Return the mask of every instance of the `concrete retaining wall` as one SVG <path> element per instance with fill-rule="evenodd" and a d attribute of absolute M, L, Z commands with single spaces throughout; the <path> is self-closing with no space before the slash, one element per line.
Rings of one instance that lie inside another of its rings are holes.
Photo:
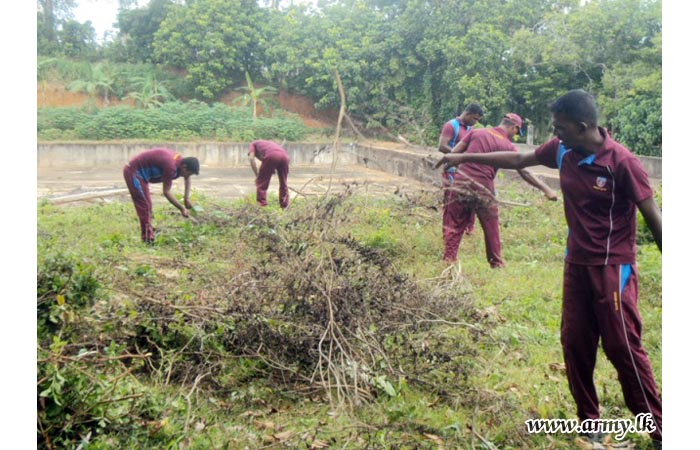
<path fill-rule="evenodd" d="M 342 144 L 338 156 L 338 164 L 356 164 L 425 182 L 439 179 L 438 171 L 432 169 L 428 156 L 440 157 L 433 149 L 394 149 L 362 144 Z M 37 163 L 39 168 L 121 167 L 138 153 L 156 146 L 139 144 L 79 143 L 52 143 L 38 145 Z M 234 143 L 162 143 L 161 147 L 172 148 L 187 156 L 196 156 L 203 166 L 222 167 L 246 165 L 248 161 L 247 155 L 248 144 Z M 313 164 L 332 164 L 332 148 L 331 144 L 288 143 L 284 145 L 288 151 L 292 165 Z M 651 177 L 661 179 L 662 169 L 661 158 L 639 157 Z M 524 145 L 519 145 L 522 151 L 531 151 L 535 147 Z"/>
<path fill-rule="evenodd" d="M 237 143 L 233 144 L 223 143 L 163 143 L 158 145 L 132 144 L 86 143 L 52 143 L 50 144 L 39 144 L 37 150 L 37 164 L 39 168 L 123 167 L 132 157 L 149 148 L 162 147 L 171 148 L 187 156 L 194 156 L 198 158 L 203 166 L 222 167 L 244 165 L 248 165 L 248 144 Z M 289 153 L 291 164 L 330 164 L 332 160 L 331 145 L 299 143 L 286 143 L 285 147 Z M 355 163 L 356 159 L 351 154 L 340 151 L 338 163 Z"/>

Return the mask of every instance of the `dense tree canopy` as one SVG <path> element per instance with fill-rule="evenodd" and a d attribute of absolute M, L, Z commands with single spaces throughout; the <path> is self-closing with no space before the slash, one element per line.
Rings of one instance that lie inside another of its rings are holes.
<path fill-rule="evenodd" d="M 132 1 L 121 1 L 118 36 L 100 49 L 104 57 L 113 60 L 156 64 L 183 72 L 196 98 L 213 103 L 223 94 L 245 83 L 245 72 L 258 83 L 308 95 L 321 107 L 338 107 L 339 97 L 334 74 L 337 69 L 345 88 L 350 117 L 370 130 L 393 131 L 432 145 L 440 126 L 468 102 L 479 102 L 485 107 L 487 123 L 494 126 L 505 112 L 516 111 L 529 120 L 537 142 L 550 136 L 548 105 L 559 95 L 572 88 L 586 88 L 599 99 L 601 121 L 616 137 L 639 153 L 661 155 L 661 0 L 529 0 L 319 0 L 316 7 L 296 6 L 279 7 L 279 2 L 258 2 L 254 0 L 152 0 L 145 6 L 137 8 Z M 38 0 L 39 54 L 85 55 L 94 43 L 87 29 L 68 22 L 73 0 Z"/>

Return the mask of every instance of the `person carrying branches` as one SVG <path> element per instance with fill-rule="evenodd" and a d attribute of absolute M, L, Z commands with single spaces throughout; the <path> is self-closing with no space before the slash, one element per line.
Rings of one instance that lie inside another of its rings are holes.
<path fill-rule="evenodd" d="M 451 191 L 443 216 L 443 234 L 445 246 L 443 260 L 448 263 L 456 263 L 459 246 L 465 231 L 469 234 L 477 216 L 484 233 L 487 260 L 492 268 L 505 267 L 505 262 L 501 254 L 501 248 L 498 205 L 495 199 L 495 177 L 498 169 L 488 166 L 466 162 L 457 167 L 452 184 L 446 188 Z M 511 139 L 522 130 L 522 118 L 514 113 L 507 113 L 497 127 L 473 129 L 466 133 L 451 150 L 450 155 L 469 154 L 486 154 L 498 151 L 518 152 Z M 546 197 L 551 200 L 557 200 L 557 194 L 544 183 L 525 169 L 521 169 L 517 172 L 527 182 L 545 193 Z"/>
<path fill-rule="evenodd" d="M 621 144 L 612 139 L 608 131 L 597 124 L 597 107 L 593 96 L 577 88 L 558 98 L 550 107 L 555 137 L 530 153 L 497 152 L 486 154 L 466 153 L 445 155 L 434 167 L 473 163 L 497 168 L 520 169 L 538 164 L 559 169 L 565 216 L 569 229 L 564 271 L 561 340 L 569 387 L 577 406 L 577 415 L 580 421 L 600 418 L 599 402 L 593 377 L 599 340 L 605 353 L 617 371 L 626 405 L 635 415 L 652 414 L 654 430 L 650 432 L 655 448 L 661 448 L 662 434 L 662 405 L 649 358 L 643 346 L 641 337 L 642 323 L 638 307 L 638 271 L 636 265 L 637 209 L 642 213 L 660 252 L 662 247 L 662 215 L 654 199 L 653 187 L 639 159 Z M 600 436 L 587 436 L 592 441 L 600 440 Z"/>
<path fill-rule="evenodd" d="M 154 244 L 155 234 L 151 222 L 153 215 L 149 186 L 152 183 L 163 183 L 163 194 L 173 206 L 179 210 L 183 217 L 189 217 L 188 209 L 193 207 L 190 201 L 190 176 L 199 174 L 199 160 L 194 157 L 183 157 L 178 153 L 172 150 L 164 148 L 155 148 L 138 154 L 126 164 L 123 170 L 124 177 L 141 225 L 141 240 L 148 244 Z M 171 192 L 172 181 L 182 175 L 185 182 L 184 205 L 181 204 Z"/>
<path fill-rule="evenodd" d="M 438 151 L 442 153 L 450 153 L 454 147 L 483 117 L 484 113 L 482 107 L 476 103 L 470 103 L 464 110 L 461 115 L 448 121 L 443 126 L 439 138 L 438 147 Z M 444 192 L 443 207 L 443 236 L 450 218 L 448 205 L 456 200 L 456 191 L 452 188 L 457 170 L 457 167 L 451 167 L 442 173 L 442 180 Z M 474 215 L 471 222 L 466 225 L 465 230 L 465 234 L 472 234 L 474 223 Z"/>

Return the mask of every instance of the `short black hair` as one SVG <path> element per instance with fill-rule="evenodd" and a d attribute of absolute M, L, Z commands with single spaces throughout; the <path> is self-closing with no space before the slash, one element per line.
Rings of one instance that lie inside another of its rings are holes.
<path fill-rule="evenodd" d="M 479 116 L 483 116 L 484 114 L 482 107 L 477 103 L 471 103 L 466 106 L 464 113 L 471 114 L 478 114 Z"/>
<path fill-rule="evenodd" d="M 199 174 L 199 162 L 197 158 L 195 157 L 186 157 L 182 159 L 182 163 L 184 163 L 190 173 L 197 175 Z"/>
<path fill-rule="evenodd" d="M 560 113 L 565 115 L 574 122 L 584 122 L 589 125 L 597 125 L 597 121 L 598 113 L 596 103 L 593 96 L 587 92 L 581 89 L 576 89 L 568 92 L 557 99 L 550 107 L 551 114 Z"/>

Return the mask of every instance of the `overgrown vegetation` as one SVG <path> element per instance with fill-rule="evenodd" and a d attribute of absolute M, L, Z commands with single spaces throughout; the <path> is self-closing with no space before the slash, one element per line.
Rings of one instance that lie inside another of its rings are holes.
<path fill-rule="evenodd" d="M 434 145 L 442 123 L 459 113 L 466 103 L 481 102 L 486 112 L 484 124 L 497 125 L 505 112 L 514 111 L 529 120 L 536 144 L 551 137 L 549 104 L 569 89 L 584 88 L 597 96 L 602 114 L 601 123 L 610 128 L 622 142 L 640 155 L 661 155 L 662 131 L 660 124 L 662 25 L 660 0 L 533 0 L 526 2 L 504 2 L 500 0 L 446 0 L 438 2 L 355 0 L 319 2 L 315 9 L 304 5 L 282 6 L 276 1 L 264 5 L 252 0 L 200 0 L 196 1 L 152 0 L 138 8 L 132 1 L 121 2 L 117 36 L 98 46 L 87 22 L 80 27 L 70 21 L 68 13 L 75 3 L 68 0 L 40 1 L 37 17 L 37 43 L 40 56 L 79 58 L 84 61 L 143 64 L 178 74 L 179 86 L 166 86 L 173 96 L 183 101 L 195 99 L 213 103 L 246 82 L 246 72 L 254 82 L 310 97 L 321 108 L 339 109 L 340 97 L 334 74 L 337 70 L 345 87 L 348 115 L 370 135 L 403 135 L 416 143 Z M 170 80 L 158 75 L 157 79 L 166 83 Z M 122 77 L 115 84 L 130 80 Z"/>
<path fill-rule="evenodd" d="M 37 129 L 39 138 L 49 140 L 74 140 L 78 139 L 93 140 L 128 139 L 134 138 L 164 140 L 195 140 L 199 139 L 228 140 L 243 142 L 259 139 L 285 140 L 293 141 L 302 139 L 310 130 L 293 114 L 288 113 L 274 117 L 260 117 L 256 120 L 251 117 L 248 109 L 243 107 L 233 108 L 220 103 L 210 106 L 202 102 L 192 101 L 187 103 L 169 102 L 158 108 L 144 109 L 137 109 L 126 106 L 117 106 L 99 109 L 69 107 L 61 108 L 38 108 Z"/>
<path fill-rule="evenodd" d="M 37 316 L 38 320 L 38 448 L 309 448 L 434 448 L 569 449 L 572 436 L 531 436 L 524 432 L 524 420 L 531 417 L 574 417 L 574 408 L 562 373 L 558 339 L 559 299 L 565 232 L 560 205 L 549 203 L 531 189 L 505 183 L 499 194 L 514 201 L 532 203 L 532 208 L 504 208 L 501 223 L 507 269 L 494 272 L 485 262 L 479 233 L 463 240 L 459 268 L 441 265 L 440 192 L 434 190 L 375 199 L 350 191 L 316 199 L 297 197 L 288 210 L 258 208 L 251 199 L 230 203 L 194 195 L 196 214 L 190 221 L 178 217 L 167 204 L 156 201 L 155 222 L 158 232 L 154 248 L 140 245 L 137 222 L 131 203 L 76 207 L 38 206 Z M 642 243 L 639 254 L 643 285 L 640 303 L 646 331 L 645 341 L 660 383 L 661 341 L 660 327 L 661 261 L 656 250 Z M 597 374 L 605 417 L 628 417 L 613 369 L 603 360 Z M 648 445 L 642 436 L 634 436 L 641 449 Z"/>

